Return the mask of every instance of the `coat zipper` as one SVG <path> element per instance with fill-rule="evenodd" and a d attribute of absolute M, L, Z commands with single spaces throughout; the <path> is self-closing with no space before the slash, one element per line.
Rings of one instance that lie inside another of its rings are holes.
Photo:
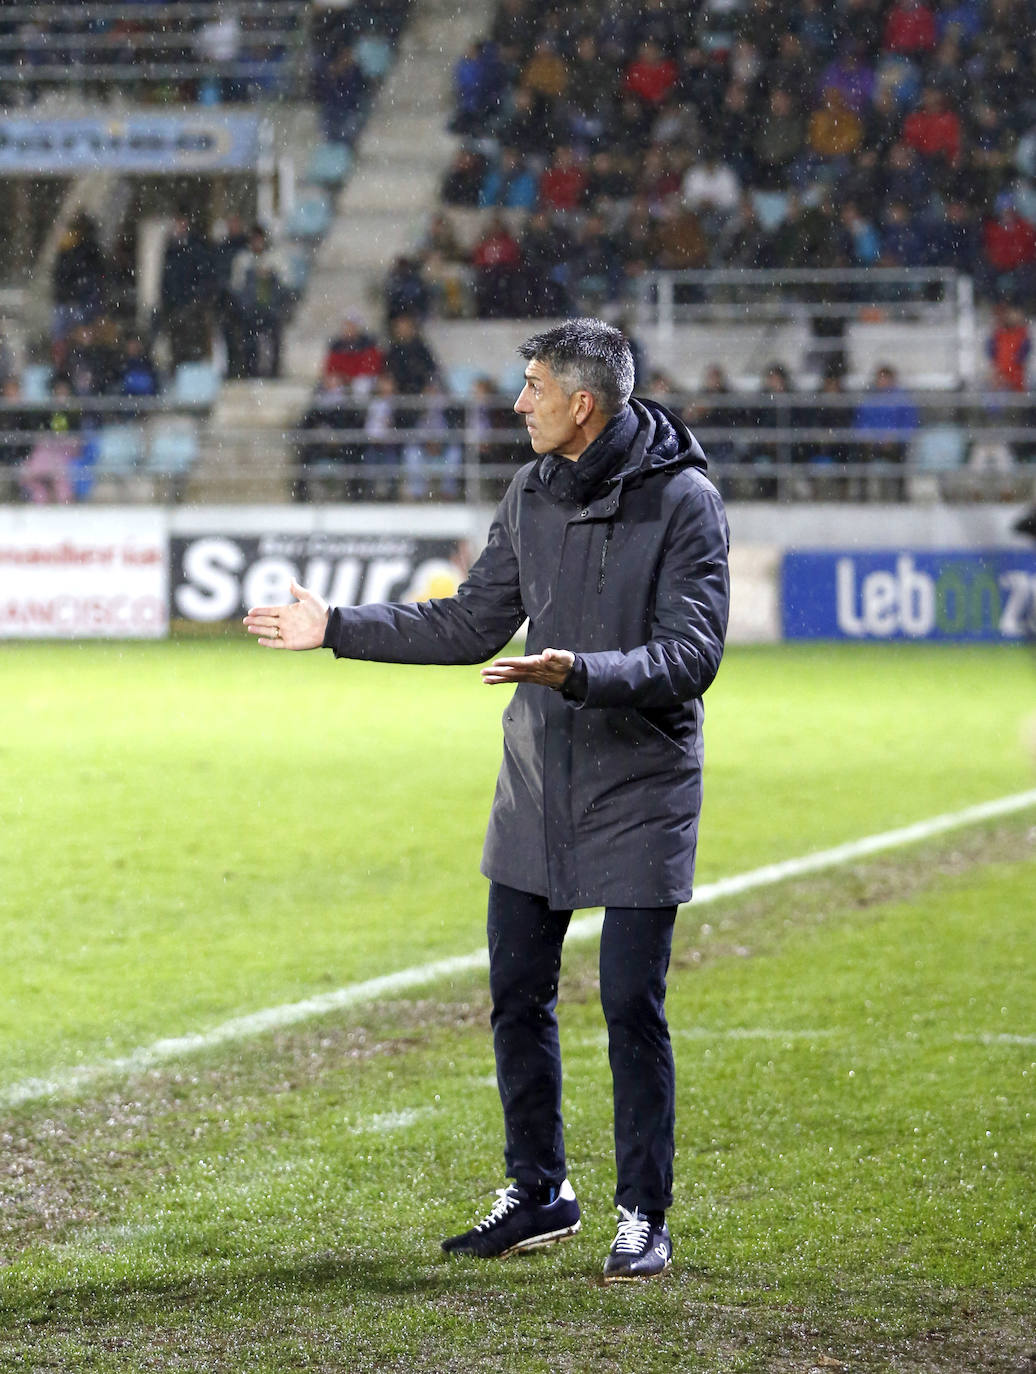
<path fill-rule="evenodd" d="M 614 525 L 613 520 L 609 519 L 605 526 L 601 555 L 597 588 L 598 594 L 602 594 L 604 589 L 606 563 Z"/>

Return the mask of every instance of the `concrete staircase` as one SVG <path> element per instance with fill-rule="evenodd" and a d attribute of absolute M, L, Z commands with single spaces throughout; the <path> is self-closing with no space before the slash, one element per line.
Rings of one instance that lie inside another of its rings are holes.
<path fill-rule="evenodd" d="M 291 499 L 291 478 L 295 457 L 294 445 L 285 435 L 295 428 L 310 394 L 310 385 L 304 381 L 252 379 L 225 383 L 210 417 L 203 442 L 204 459 L 193 470 L 186 490 L 186 501 L 204 504 L 254 504 L 279 503 Z"/>
<path fill-rule="evenodd" d="M 493 9 L 491 0 L 471 0 L 461 9 L 450 0 L 424 0 L 416 5 L 395 65 L 382 87 L 357 151 L 356 166 L 338 201 L 335 220 L 316 255 L 306 291 L 286 340 L 287 371 L 293 376 L 317 378 L 326 347 L 345 314 L 356 310 L 377 327 L 381 322 L 381 284 L 394 258 L 412 248 L 437 200 L 440 181 L 458 142 L 445 128 L 452 103 L 452 68 L 470 42 L 485 32 Z"/>

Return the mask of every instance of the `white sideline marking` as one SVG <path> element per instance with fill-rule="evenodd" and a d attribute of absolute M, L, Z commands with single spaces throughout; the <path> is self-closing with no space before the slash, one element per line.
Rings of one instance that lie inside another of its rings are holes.
<path fill-rule="evenodd" d="M 377 1114 L 350 1126 L 350 1134 L 381 1133 L 407 1128 L 432 1112 L 433 1108 L 406 1108 L 392 1112 Z"/>
<path fill-rule="evenodd" d="M 468 954 L 437 960 L 357 983 L 293 1003 L 268 1008 L 218 1024 L 208 1030 L 160 1040 L 121 1056 L 73 1067 L 46 1078 L 29 1078 L 0 1090 L 0 1107 L 10 1107 L 41 1098 L 66 1096 L 98 1078 L 139 1073 L 157 1065 L 231 1042 L 249 1038 L 357 1004 L 371 1002 L 443 979 L 488 967 L 488 954 L 481 949 Z M 957 828 L 1018 812 L 1036 805 L 1035 788 L 784 861 L 699 886 L 694 893 L 693 907 L 843 864 L 865 856 L 917 842 Z M 570 922 L 568 939 L 591 939 L 600 932 L 604 912 L 598 910 Z"/>
<path fill-rule="evenodd" d="M 987 1033 L 979 1034 L 958 1034 L 955 1039 L 962 1042 L 977 1042 L 987 1046 L 1005 1045 L 1012 1046 L 1036 1046 L 1036 1034 Z"/>

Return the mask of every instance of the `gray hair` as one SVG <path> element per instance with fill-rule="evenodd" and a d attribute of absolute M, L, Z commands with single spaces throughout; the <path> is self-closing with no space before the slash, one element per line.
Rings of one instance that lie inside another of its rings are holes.
<path fill-rule="evenodd" d="M 634 363 L 629 343 L 621 331 L 602 320 L 593 318 L 576 318 L 527 339 L 516 351 L 527 361 L 536 360 L 546 365 L 554 376 L 570 393 L 582 389 L 590 392 L 607 417 L 616 414 L 628 401 L 634 387 Z"/>

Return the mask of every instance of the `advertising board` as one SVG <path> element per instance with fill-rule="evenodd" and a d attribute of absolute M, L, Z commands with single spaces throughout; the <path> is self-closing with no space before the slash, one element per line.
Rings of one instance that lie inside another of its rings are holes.
<path fill-rule="evenodd" d="M 781 565 L 781 609 L 784 639 L 908 640 L 923 641 L 1019 641 L 1036 636 L 1036 553 L 1028 550 L 861 550 L 786 551 Z"/>
<path fill-rule="evenodd" d="M 382 532 L 300 532 L 245 534 L 217 532 L 173 535 L 170 541 L 170 610 L 172 618 L 202 623 L 239 618 L 250 606 L 275 604 L 291 600 L 289 585 L 292 577 L 337 606 L 388 600 L 417 600 L 453 594 L 463 577 L 470 557 L 466 540 Z"/>
<path fill-rule="evenodd" d="M 61 118 L 45 118 L 10 115 L 0 118 L 0 172 L 6 175 L 66 175 L 103 170 L 159 174 L 191 172 L 246 170 L 258 164 L 260 120 L 254 115 L 201 110 L 188 115 L 170 112 L 155 112 Z"/>
<path fill-rule="evenodd" d="M 84 639 L 89 638 L 161 638 L 168 631 L 167 541 L 165 519 L 160 511 L 89 510 L 57 507 L 43 510 L 0 507 L 0 638 Z"/>

